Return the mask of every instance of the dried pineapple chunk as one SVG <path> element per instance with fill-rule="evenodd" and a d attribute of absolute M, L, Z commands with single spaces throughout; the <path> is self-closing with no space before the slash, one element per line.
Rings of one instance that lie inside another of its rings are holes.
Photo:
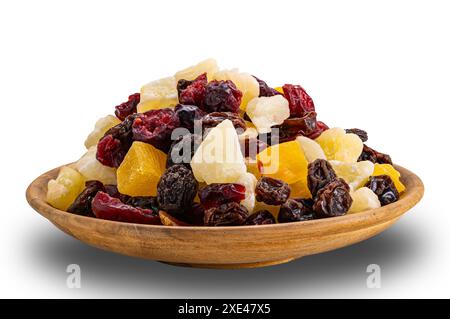
<path fill-rule="evenodd" d="M 116 169 L 104 165 L 99 162 L 96 157 L 97 149 L 97 145 L 90 147 L 85 155 L 77 161 L 74 165 L 76 169 L 80 172 L 87 181 L 91 181 L 96 180 L 101 182 L 105 184 L 109 184 L 113 185 L 117 184 L 116 173 Z"/>
<path fill-rule="evenodd" d="M 182 79 L 191 81 L 195 79 L 200 75 L 204 73 L 207 73 L 208 82 L 213 78 L 214 74 L 220 70 L 217 64 L 216 60 L 210 58 L 206 60 L 202 61 L 195 65 L 187 68 L 176 73 L 175 76 L 176 83 Z"/>
<path fill-rule="evenodd" d="M 85 180 L 81 174 L 74 169 L 69 167 L 63 167 L 60 171 L 56 180 L 50 180 L 48 183 L 47 202 L 54 207 L 60 210 L 66 211 L 69 207 L 83 190 L 85 185 L 84 186 Z"/>
<path fill-rule="evenodd" d="M 90 133 L 85 142 L 85 146 L 87 150 L 88 149 L 93 146 L 97 145 L 99 141 L 105 134 L 109 129 L 121 123 L 121 121 L 116 117 L 112 115 L 107 116 L 100 119 L 96 122 L 94 130 Z"/>
<path fill-rule="evenodd" d="M 178 102 L 177 82 L 174 77 L 168 77 L 154 81 L 153 81 L 145 85 L 141 88 L 140 102 L 137 107 L 137 111 L 141 113 L 152 110 L 175 106 Z"/>
<path fill-rule="evenodd" d="M 154 147 L 152 145 L 141 142 L 134 142 L 117 171 L 117 175 L 118 189 L 120 193 L 131 196 L 156 196 L 157 192 L 157 185 L 161 177 L 165 170 L 167 155 Z"/>

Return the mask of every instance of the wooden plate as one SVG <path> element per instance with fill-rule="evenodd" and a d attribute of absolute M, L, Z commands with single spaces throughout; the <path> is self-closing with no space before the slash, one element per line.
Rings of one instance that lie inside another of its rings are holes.
<path fill-rule="evenodd" d="M 305 256 L 324 252 L 343 247 L 362 241 L 378 234 L 393 224 L 406 212 L 419 202 L 424 192 L 424 186 L 419 177 L 406 169 L 396 166 L 401 173 L 403 181 L 407 188 L 399 201 L 381 208 L 334 218 L 301 222 L 260 226 L 208 227 L 172 227 L 123 223 L 80 216 L 57 210 L 45 202 L 48 181 L 58 175 L 59 167 L 38 177 L 27 189 L 26 196 L 29 203 L 34 209 L 64 232 L 92 246 L 126 255 L 160 261 L 181 266 L 213 268 L 245 268 L 260 267 L 284 263 Z"/>

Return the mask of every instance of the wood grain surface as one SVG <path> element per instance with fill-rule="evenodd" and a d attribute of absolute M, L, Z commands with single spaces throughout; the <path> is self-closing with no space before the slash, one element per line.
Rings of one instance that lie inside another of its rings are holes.
<path fill-rule="evenodd" d="M 103 249 L 130 256 L 160 261 L 173 265 L 210 268 L 247 268 L 268 266 L 287 262 L 304 256 L 321 253 L 354 244 L 379 234 L 393 224 L 406 212 L 419 202 L 424 192 L 424 186 L 419 177 L 401 166 L 395 166 L 402 173 L 402 181 L 407 188 L 398 202 L 376 209 L 334 218 L 274 225 L 221 227 L 175 227 L 133 224 L 110 221 L 75 215 L 54 208 L 45 202 L 48 181 L 58 175 L 59 167 L 40 176 L 30 184 L 26 192 L 27 200 L 32 207 L 61 230 L 85 243 Z"/>

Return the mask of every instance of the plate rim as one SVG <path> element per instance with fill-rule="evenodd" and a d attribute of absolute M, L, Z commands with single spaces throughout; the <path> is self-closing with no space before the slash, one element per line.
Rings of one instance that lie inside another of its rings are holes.
<path fill-rule="evenodd" d="M 70 163 L 50 170 L 40 175 L 27 187 L 26 194 L 26 198 L 29 204 L 34 210 L 47 219 L 52 221 L 51 215 L 56 215 L 63 218 L 71 218 L 79 221 L 80 225 L 90 226 L 101 225 L 113 225 L 125 227 L 133 227 L 141 231 L 162 230 L 170 230 L 183 232 L 187 231 L 206 232 L 241 232 L 246 231 L 259 232 L 298 228 L 322 229 L 327 228 L 334 231 L 328 234 L 336 234 L 349 231 L 348 226 L 352 225 L 351 230 L 356 230 L 364 228 L 370 225 L 377 225 L 399 217 L 408 211 L 418 203 L 424 197 L 424 185 L 421 179 L 415 174 L 402 166 L 393 165 L 402 175 L 406 177 L 405 183 L 407 188 L 401 196 L 400 200 L 394 203 L 378 208 L 358 213 L 351 214 L 330 218 L 295 222 L 253 226 L 254 225 L 236 226 L 176 226 L 154 225 L 130 223 L 100 219 L 78 215 L 57 209 L 48 204 L 43 196 L 42 186 L 47 184 L 49 179 L 56 177 L 57 173 L 62 167 L 70 165 Z M 354 226 L 359 223 L 360 228 Z M 374 223 L 374 217 L 378 219 Z"/>

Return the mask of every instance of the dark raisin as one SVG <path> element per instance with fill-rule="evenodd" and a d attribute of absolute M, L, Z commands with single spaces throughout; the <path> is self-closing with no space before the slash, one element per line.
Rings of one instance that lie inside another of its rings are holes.
<path fill-rule="evenodd" d="M 255 213 L 254 213 L 248 217 L 245 223 L 245 225 L 260 225 L 275 224 L 276 222 L 274 217 L 269 211 L 265 210 L 262 210 Z"/>
<path fill-rule="evenodd" d="M 207 114 L 203 117 L 201 121 L 203 132 L 207 132 L 207 130 L 217 126 L 223 121 L 227 119 L 231 121 L 234 127 L 239 133 L 243 133 L 246 129 L 246 124 L 243 118 L 240 117 L 237 113 L 229 112 L 214 112 Z"/>
<path fill-rule="evenodd" d="M 347 134 L 351 133 L 355 134 L 360 138 L 362 142 L 366 142 L 368 139 L 368 135 L 366 131 L 360 129 L 354 128 L 350 129 L 347 129 L 345 130 Z"/>
<path fill-rule="evenodd" d="M 85 183 L 85 188 L 83 191 L 70 206 L 67 211 L 74 214 L 86 216 L 95 217 L 92 211 L 91 203 L 96 194 L 100 191 L 104 191 L 104 186 L 101 182 L 97 181 L 89 181 Z"/>
<path fill-rule="evenodd" d="M 243 225 L 246 221 L 248 217 L 248 213 L 247 209 L 243 206 L 239 204 L 234 202 L 230 202 L 221 205 L 217 207 L 213 207 L 205 211 L 204 222 L 205 226 L 234 226 Z"/>
<path fill-rule="evenodd" d="M 255 190 L 256 200 L 260 202 L 263 202 L 269 205 L 280 205 L 284 203 L 289 197 L 291 190 L 288 184 L 283 181 L 276 179 L 268 177 L 262 177 L 257 183 Z"/>
<path fill-rule="evenodd" d="M 397 201 L 400 196 L 398 191 L 395 185 L 390 176 L 386 175 L 382 175 L 378 176 L 370 176 L 369 180 L 365 186 L 372 190 L 378 197 L 382 206 L 384 206 Z"/>
<path fill-rule="evenodd" d="M 309 199 L 288 199 L 282 206 L 281 204 L 280 210 L 278 216 L 278 223 L 286 223 L 300 221 L 304 221 L 311 220 L 315 218 L 315 214 L 312 208 L 313 204 L 313 201 Z"/>
<path fill-rule="evenodd" d="M 257 81 L 259 85 L 259 97 L 269 97 L 277 95 L 281 95 L 281 93 L 274 89 L 268 86 L 266 82 L 260 79 L 255 76 L 253 76 Z"/>
<path fill-rule="evenodd" d="M 364 144 L 362 153 L 358 159 L 358 161 L 370 161 L 374 163 L 385 164 L 391 164 L 392 166 L 392 160 L 390 156 L 386 154 L 381 153 L 371 148 L 365 144 Z"/>
<path fill-rule="evenodd" d="M 144 142 L 150 144 L 166 153 L 169 149 L 171 145 L 171 135 L 174 129 L 179 128 L 179 122 L 173 110 L 169 108 L 153 110 L 138 115 L 134 121 L 132 126 L 133 136 L 134 140 Z"/>
<path fill-rule="evenodd" d="M 303 117 L 293 118 L 289 118 L 284 121 L 280 126 L 276 126 L 279 128 L 279 137 L 280 143 L 293 140 L 298 136 L 307 136 L 312 134 L 316 129 L 316 118 L 317 114 L 314 112 L 307 112 Z"/>
<path fill-rule="evenodd" d="M 191 170 L 182 165 L 175 165 L 168 168 L 161 177 L 157 187 L 157 196 L 159 208 L 168 212 L 180 212 L 191 207 L 198 190 L 198 184 Z"/>
<path fill-rule="evenodd" d="M 93 212 L 97 218 L 115 221 L 143 224 L 147 224 L 160 225 L 161 223 L 158 213 L 151 210 L 133 207 L 124 203 L 117 198 L 111 197 L 106 193 L 101 191 L 97 193 L 92 202 L 92 208 Z"/>
<path fill-rule="evenodd" d="M 104 192 L 106 192 L 109 196 L 114 197 L 120 199 L 123 203 L 127 203 L 128 205 L 128 201 L 130 198 L 130 196 L 122 194 L 119 191 L 117 185 L 104 185 Z"/>
<path fill-rule="evenodd" d="M 285 98 L 287 99 L 289 103 L 290 113 L 290 117 L 304 117 L 307 113 L 315 111 L 314 103 L 312 99 L 300 85 L 285 84 L 282 88 L 284 93 Z"/>
<path fill-rule="evenodd" d="M 204 224 L 204 215 L 205 211 L 203 206 L 202 205 L 198 203 L 194 203 L 191 208 L 187 209 L 182 212 L 175 215 L 176 217 L 185 222 L 192 225 L 197 226 L 203 226 Z"/>
<path fill-rule="evenodd" d="M 179 121 L 180 127 L 183 127 L 189 130 L 191 133 L 194 132 L 195 124 L 197 123 L 201 123 L 200 121 L 206 113 L 198 107 L 194 105 L 188 105 L 178 104 L 175 108 L 175 114 Z"/>
<path fill-rule="evenodd" d="M 172 166 L 176 164 L 182 164 L 190 168 L 190 163 L 198 147 L 202 141 L 202 137 L 198 135 L 192 134 L 188 134 L 181 137 L 174 141 L 168 153 L 166 167 Z"/>
<path fill-rule="evenodd" d="M 243 139 L 240 139 L 240 145 L 241 151 L 244 157 L 249 158 L 255 159 L 257 154 L 268 147 L 268 145 L 264 142 L 256 138 L 251 138 L 247 137 Z"/>
<path fill-rule="evenodd" d="M 122 121 L 130 115 L 135 114 L 137 111 L 137 105 L 139 104 L 140 100 L 140 93 L 136 93 L 134 94 L 133 94 L 128 97 L 128 101 L 121 104 L 115 107 L 115 115 Z"/>
<path fill-rule="evenodd" d="M 200 107 L 202 106 L 206 90 L 207 80 L 207 74 L 203 73 L 194 80 L 193 81 L 181 80 L 177 83 L 177 87 L 179 99 L 180 104 L 195 105 Z"/>
<path fill-rule="evenodd" d="M 209 113 L 214 112 L 231 112 L 238 113 L 241 102 L 242 96 L 242 92 L 238 90 L 233 82 L 228 80 L 226 81 L 218 81 L 214 80 L 207 84 L 202 108 Z"/>
<path fill-rule="evenodd" d="M 313 197 L 315 197 L 319 190 L 337 178 L 337 176 L 333 168 L 329 162 L 322 159 L 318 159 L 308 165 L 308 172 L 307 181 L 308 187 Z"/>
<path fill-rule="evenodd" d="M 245 199 L 245 194 L 246 190 L 245 186 L 241 184 L 231 183 L 223 183 L 221 184 L 217 183 L 208 185 L 199 190 L 198 194 L 201 204 L 207 209 L 213 207 L 217 207 L 223 204 L 231 202 L 239 202 Z"/>
<path fill-rule="evenodd" d="M 315 201 L 313 207 L 314 212 L 316 213 L 318 217 L 323 218 L 341 216 L 346 214 L 350 208 L 353 201 L 350 195 L 350 188 L 344 180 L 339 178 L 334 180 L 329 183 L 324 187 L 320 189 L 315 198 Z"/>
<path fill-rule="evenodd" d="M 157 197 L 149 196 L 139 196 L 135 197 L 129 197 L 127 201 L 125 203 L 134 207 L 151 210 L 155 212 L 159 211 L 159 207 L 157 199 Z"/>
<path fill-rule="evenodd" d="M 311 139 L 315 139 L 320 136 L 323 132 L 329 129 L 329 128 L 324 122 L 318 121 L 316 123 L 316 128 L 313 132 L 306 136 Z"/>
<path fill-rule="evenodd" d="M 119 167 L 132 144 L 133 140 L 133 136 L 132 127 L 136 114 L 132 114 L 126 118 L 123 122 L 110 129 L 106 132 L 104 137 L 99 141 L 97 148 L 97 160 L 104 165 L 107 166 L 116 168 Z"/>

